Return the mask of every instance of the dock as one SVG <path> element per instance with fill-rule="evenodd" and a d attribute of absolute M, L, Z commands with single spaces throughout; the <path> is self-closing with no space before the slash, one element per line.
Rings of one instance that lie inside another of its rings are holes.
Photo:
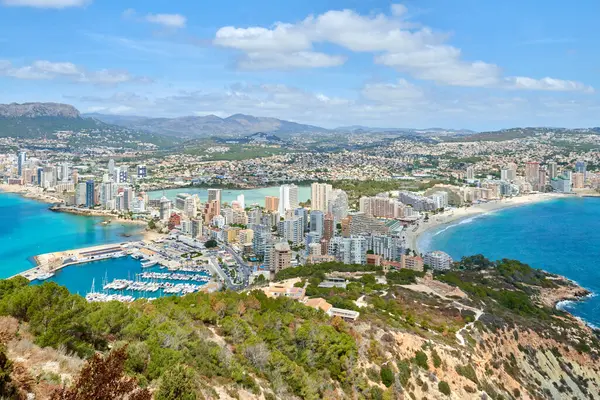
<path fill-rule="evenodd" d="M 68 266 L 112 258 L 124 257 L 128 255 L 127 251 L 129 247 L 134 242 L 123 242 L 125 243 L 108 244 L 83 248 L 79 249 L 62 251 L 43 254 L 34 257 L 37 266 L 14 276 L 23 276 L 31 281 L 36 280 L 45 280 L 52 276 L 61 269 Z"/>

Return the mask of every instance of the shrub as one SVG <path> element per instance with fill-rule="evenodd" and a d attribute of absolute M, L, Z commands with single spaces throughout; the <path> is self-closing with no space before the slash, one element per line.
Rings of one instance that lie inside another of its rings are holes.
<path fill-rule="evenodd" d="M 444 381 L 440 381 L 438 384 L 438 390 L 442 393 L 448 396 L 451 394 L 451 391 L 448 383 Z"/>
<path fill-rule="evenodd" d="M 431 352 L 433 364 L 435 368 L 439 368 L 441 366 L 442 362 L 442 361 L 436 350 L 435 349 Z"/>
<path fill-rule="evenodd" d="M 386 387 L 390 387 L 393 384 L 394 380 L 394 373 L 390 367 L 386 366 L 383 366 L 380 371 L 381 381 Z"/>
<path fill-rule="evenodd" d="M 424 352 L 420 350 L 416 353 L 414 360 L 415 364 L 420 367 L 424 369 L 428 369 L 428 358 L 425 352 Z"/>
<path fill-rule="evenodd" d="M 477 376 L 475 371 L 471 365 L 466 365 L 464 366 L 457 366 L 456 368 L 456 372 L 460 375 L 468 379 L 477 384 L 478 382 Z"/>

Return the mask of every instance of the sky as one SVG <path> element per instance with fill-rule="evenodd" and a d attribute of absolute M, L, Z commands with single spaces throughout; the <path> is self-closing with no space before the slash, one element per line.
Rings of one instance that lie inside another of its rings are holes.
<path fill-rule="evenodd" d="M 173 1 L 59 0 L 0 0 L 0 103 L 50 101 L 72 104 L 82 112 L 163 117 L 213 114 L 222 117 L 237 113 L 285 119 L 329 128 L 353 125 L 416 128 L 439 127 L 482 131 L 523 126 L 600 127 L 600 70 L 599 35 L 596 28 L 600 7 L 598 0 L 578 0 L 576 8 L 563 0 L 512 0 L 494 1 L 472 0 L 408 0 L 402 3 L 377 0 L 267 0 Z"/>

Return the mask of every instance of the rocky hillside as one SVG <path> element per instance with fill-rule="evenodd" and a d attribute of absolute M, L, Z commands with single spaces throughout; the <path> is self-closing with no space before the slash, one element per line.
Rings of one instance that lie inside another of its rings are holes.
<path fill-rule="evenodd" d="M 80 113 L 76 108 L 70 105 L 58 103 L 25 103 L 21 104 L 15 103 L 9 104 L 0 104 L 0 118 L 34 118 L 49 117 L 72 118 L 80 118 Z"/>
<path fill-rule="evenodd" d="M 69 399 L 87 399 L 90 393 L 104 392 L 116 380 L 127 383 L 127 393 L 109 398 L 206 399 L 600 399 L 600 347 L 597 334 L 566 313 L 547 306 L 562 298 L 580 297 L 585 291 L 572 283 L 511 260 L 492 262 L 478 256 L 458 262 L 456 270 L 434 276 L 408 270 L 386 272 L 377 267 L 329 263 L 283 270 L 277 279 L 294 279 L 297 287 L 304 287 L 309 297 L 320 297 L 336 307 L 359 310 L 361 315 L 356 322 L 344 322 L 288 298 L 271 299 L 260 290 L 238 293 L 195 294 L 150 302 L 90 304 L 52 283 L 33 287 L 18 279 L 0 282 L 0 336 L 5 348 L 0 351 L 0 377 L 11 377 L 0 383 L 0 398 L 11 391 L 19 396 L 34 394 L 36 399 L 47 399 L 59 390 Z M 345 277 L 348 281 L 347 288 L 319 288 L 319 283 L 328 276 Z M 11 361 L 2 363 L 2 353 Z"/>

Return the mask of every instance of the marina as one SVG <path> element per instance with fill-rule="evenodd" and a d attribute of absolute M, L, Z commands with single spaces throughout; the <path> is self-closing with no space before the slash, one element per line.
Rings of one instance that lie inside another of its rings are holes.
<path fill-rule="evenodd" d="M 55 282 L 67 287 L 71 292 L 83 295 L 88 301 L 95 302 L 117 301 L 129 302 L 142 298 L 151 300 L 165 296 L 182 295 L 203 291 L 210 292 L 220 289 L 220 283 L 214 282 L 208 268 L 210 258 L 201 256 L 202 244 L 197 244 L 193 247 L 188 244 L 179 242 L 176 237 L 169 237 L 154 241 L 135 241 L 104 245 L 39 255 L 35 257 L 37 267 L 19 274 L 30 280 L 34 285 L 47 281 Z M 188 256 L 192 252 L 198 256 L 192 258 Z"/>

